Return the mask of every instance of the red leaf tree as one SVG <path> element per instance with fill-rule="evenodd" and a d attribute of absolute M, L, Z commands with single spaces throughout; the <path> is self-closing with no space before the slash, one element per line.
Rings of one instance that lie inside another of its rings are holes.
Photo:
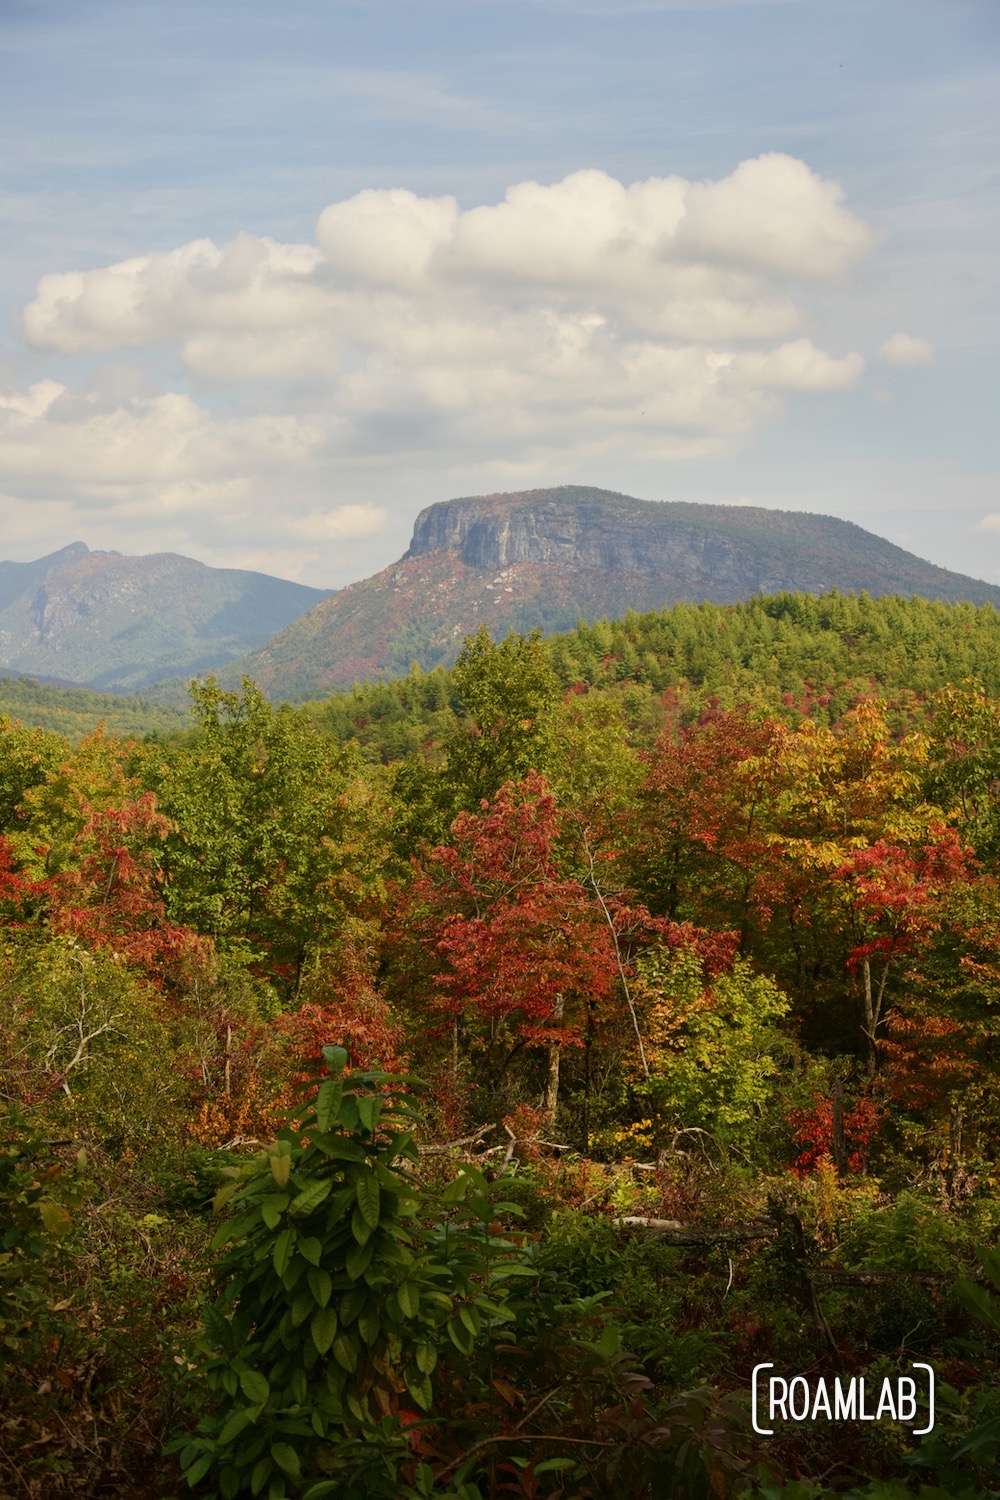
<path fill-rule="evenodd" d="M 211 946 L 208 940 L 168 920 L 156 852 L 172 826 L 157 809 L 155 794 L 147 792 L 116 807 L 91 808 L 81 799 L 84 822 L 75 840 L 68 866 L 42 883 L 48 898 L 48 922 L 52 932 L 75 937 L 87 946 L 110 950 L 157 982 L 178 978 L 206 963 Z"/>
<path fill-rule="evenodd" d="M 919 846 L 906 846 L 881 839 L 855 853 L 832 873 L 834 888 L 838 891 L 853 944 L 848 955 L 848 967 L 861 980 L 868 1073 L 873 1076 L 878 1065 L 879 1033 L 886 1019 L 889 977 L 895 966 L 941 927 L 944 895 L 955 882 L 967 875 L 968 854 L 953 829 L 937 826 L 934 840 Z"/>
<path fill-rule="evenodd" d="M 515 1054 L 532 1045 L 553 1048 L 578 1039 L 582 1001 L 604 1002 L 611 994 L 617 972 L 611 932 L 591 893 L 577 880 L 560 875 L 555 858 L 561 820 L 546 780 L 533 771 L 519 783 L 508 782 L 478 814 L 461 814 L 452 825 L 453 844 L 428 848 L 416 862 L 414 882 L 401 912 L 395 940 L 405 949 L 400 971 L 407 973 L 412 1005 L 432 1014 L 438 1037 L 451 1033 L 453 1063 L 457 1070 L 459 1051 L 484 1056 L 489 1070 L 502 1072 Z"/>

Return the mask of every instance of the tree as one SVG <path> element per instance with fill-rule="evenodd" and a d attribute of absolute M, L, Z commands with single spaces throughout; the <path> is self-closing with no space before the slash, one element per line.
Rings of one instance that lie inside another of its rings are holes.
<path fill-rule="evenodd" d="M 647 770 L 639 791 L 629 846 L 636 888 L 651 910 L 672 919 L 688 919 L 704 925 L 738 929 L 744 949 L 761 918 L 767 919 L 779 898 L 770 820 L 782 781 L 780 756 L 788 733 L 778 721 L 756 716 L 749 710 L 711 710 L 678 734 L 668 729 L 643 757 Z"/>
<path fill-rule="evenodd" d="M 631 746 L 625 712 L 619 698 L 598 694 L 573 694 L 558 708 L 553 721 L 550 783 L 564 816 L 564 835 L 570 846 L 585 833 L 591 851 L 621 849 L 634 829 L 632 811 L 644 771 L 642 759 Z M 579 871 L 586 871 L 588 860 L 569 856 Z"/>
<path fill-rule="evenodd" d="M 461 805 L 471 810 L 495 794 L 505 782 L 521 780 L 530 770 L 546 771 L 552 735 L 552 712 L 561 694 L 539 631 L 523 636 L 510 632 L 502 642 L 494 643 L 485 625 L 467 639 L 454 669 L 454 681 L 466 714 L 446 743 L 445 775 Z"/>
<path fill-rule="evenodd" d="M 389 814 L 370 776 L 365 776 L 356 754 L 321 736 L 306 715 L 285 706 L 274 710 L 248 679 L 241 695 L 221 692 L 212 680 L 193 689 L 200 736 L 173 755 L 161 783 L 161 802 L 177 826 L 165 852 L 171 909 L 178 919 L 211 935 L 221 950 L 265 963 L 287 992 L 296 995 L 311 961 L 347 942 L 361 941 L 367 905 L 380 889 Z"/>
<path fill-rule="evenodd" d="M 1000 704 L 973 685 L 967 683 L 964 689 L 946 688 L 937 695 L 927 767 L 927 784 L 930 795 L 946 809 L 950 820 L 960 822 L 962 831 L 978 855 L 994 867 L 1000 851 Z"/>
<path fill-rule="evenodd" d="M 407 986 L 409 1007 L 429 1007 L 452 1037 L 453 1066 L 457 1068 L 460 1047 L 483 1060 L 487 1077 L 498 1080 L 516 1055 L 531 1046 L 556 1047 L 579 1035 L 580 1007 L 587 997 L 602 1002 L 610 994 L 616 970 L 608 927 L 581 882 L 560 876 L 556 862 L 560 820 L 546 780 L 533 771 L 519 783 L 506 783 L 480 814 L 461 813 L 452 826 L 452 844 L 428 849 L 419 861 L 398 930 L 397 992 L 402 1000 Z M 554 1112 L 555 1092 L 550 1081 L 549 1108 Z"/>
<path fill-rule="evenodd" d="M 838 893 L 853 943 L 847 958 L 848 968 L 861 979 L 864 1019 L 861 1025 L 869 1077 L 873 1078 L 878 1065 L 879 1035 L 887 1014 L 889 974 L 921 943 L 926 943 L 941 925 L 944 895 L 952 884 L 966 875 L 966 853 L 953 830 L 939 829 L 936 840 L 915 849 L 880 841 L 855 853 L 831 875 Z"/>
<path fill-rule="evenodd" d="M 11 830 L 17 825 L 20 804 L 27 792 L 44 781 L 66 755 L 69 744 L 58 735 L 38 729 L 25 727 L 4 715 L 0 715 L 0 830 Z"/>
<path fill-rule="evenodd" d="M 77 835 L 64 868 L 45 881 L 49 927 L 53 932 L 75 938 L 88 947 L 105 949 L 156 980 L 189 978 L 209 961 L 211 944 L 188 928 L 170 922 L 168 917 L 156 844 L 161 846 L 173 827 L 157 808 L 154 793 L 148 792 L 119 806 L 90 811 Z"/>
<path fill-rule="evenodd" d="M 113 1150 L 159 1148 L 174 1144 L 179 1130 L 178 1105 L 187 1088 L 175 1065 L 177 1017 L 164 1006 L 162 994 L 105 950 L 90 951 L 71 939 L 51 939 L 42 945 L 30 939 L 7 947 L 0 964 L 4 1006 L 0 1022 L 0 1103 L 32 1109 L 57 1135 L 69 1131 Z"/>
<path fill-rule="evenodd" d="M 673 947 L 651 948 L 637 960 L 637 974 L 649 1038 L 651 1072 L 648 1081 L 639 1085 L 639 1094 L 651 1100 L 655 1113 L 655 1144 L 666 1145 L 678 1130 L 705 1130 L 721 1141 L 748 1147 L 763 1111 L 773 1101 L 776 1081 L 791 1051 L 779 1025 L 789 1010 L 789 1002 L 769 977 L 755 973 L 744 959 L 713 976 L 707 973 L 703 954 L 694 942 Z"/>
<path fill-rule="evenodd" d="M 163 851 L 173 826 L 159 809 L 154 792 L 143 789 L 130 764 L 133 746 L 97 729 L 22 798 L 20 827 L 5 840 L 0 882 L 10 915 L 44 924 L 53 934 L 72 937 L 88 948 L 104 948 L 158 981 L 180 978 L 184 968 L 205 962 L 208 949 L 192 930 L 169 919 L 162 869 Z"/>
<path fill-rule="evenodd" d="M 966 852 L 938 806 L 927 802 L 923 783 L 929 743 L 921 733 L 895 738 L 890 731 L 884 702 L 874 699 L 861 702 L 837 730 L 804 723 L 785 743 L 782 755 L 784 783 L 772 822 L 774 849 L 794 875 L 783 927 L 799 965 L 790 983 L 836 1050 L 860 1049 L 871 1076 L 877 1064 L 876 1034 L 884 1021 L 889 975 L 899 970 L 898 959 L 919 953 L 936 932 L 943 891 L 966 874 Z M 845 994 L 845 977 L 859 987 Z"/>
<path fill-rule="evenodd" d="M 137 801 L 147 790 L 135 770 L 135 744 L 106 732 L 102 725 L 87 735 L 55 765 L 50 765 L 43 778 L 24 792 L 10 837 L 25 870 L 36 878 L 54 875 L 75 866 L 79 858 L 81 833 L 97 813 Z M 160 842 L 160 829 L 156 829 L 155 844 Z"/>

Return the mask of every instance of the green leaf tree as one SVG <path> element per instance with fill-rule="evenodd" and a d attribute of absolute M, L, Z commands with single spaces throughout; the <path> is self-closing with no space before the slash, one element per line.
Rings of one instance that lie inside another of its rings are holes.
<path fill-rule="evenodd" d="M 211 681 L 192 690 L 200 734 L 173 757 L 160 788 L 161 805 L 177 825 L 165 859 L 171 912 L 177 919 L 212 937 L 221 951 L 268 962 L 269 969 L 296 992 L 310 961 L 320 950 L 331 951 L 380 885 L 387 817 L 372 777 L 364 777 L 356 754 L 320 734 L 306 715 L 286 706 L 274 709 L 247 678 L 241 695 L 223 692 Z"/>
<path fill-rule="evenodd" d="M 190 1486 L 210 1478 L 219 1497 L 265 1494 L 272 1500 L 291 1495 L 396 1500 L 398 1467 L 410 1451 L 403 1414 L 430 1408 L 436 1345 L 453 1311 L 453 1279 L 441 1250 L 420 1227 L 421 1191 L 408 1167 L 417 1157 L 411 1131 L 416 1116 L 404 1079 L 378 1073 L 345 1073 L 346 1051 L 330 1046 L 323 1051 L 330 1071 L 310 1104 L 303 1106 L 272 1147 L 244 1165 L 216 1201 L 236 1209 L 215 1240 L 230 1246 L 217 1265 L 220 1296 L 206 1317 L 200 1370 L 214 1398 L 214 1410 L 181 1449 L 181 1465 Z"/>
<path fill-rule="evenodd" d="M 446 779 L 454 788 L 459 803 L 470 809 L 494 795 L 505 782 L 521 780 L 531 770 L 545 771 L 552 750 L 553 711 L 561 693 L 539 630 L 524 637 L 513 632 L 496 644 L 485 625 L 473 636 L 467 638 L 452 675 L 466 713 L 446 745 Z"/>
<path fill-rule="evenodd" d="M 640 1086 L 654 1104 L 661 1139 L 669 1140 L 674 1128 L 705 1130 L 722 1141 L 744 1147 L 750 1144 L 762 1113 L 773 1100 L 775 1082 L 791 1049 L 778 1026 L 790 1007 L 788 999 L 767 976 L 756 973 L 741 959 L 706 986 L 701 958 L 694 948 L 657 949 L 642 955 L 637 964 L 643 989 L 651 1040 L 651 1077 Z"/>

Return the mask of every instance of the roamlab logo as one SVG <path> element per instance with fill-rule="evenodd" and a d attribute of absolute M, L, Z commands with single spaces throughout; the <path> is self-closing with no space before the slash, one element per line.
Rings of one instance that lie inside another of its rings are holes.
<path fill-rule="evenodd" d="M 935 1378 L 933 1368 L 928 1364 L 914 1361 L 910 1370 L 925 1372 L 925 1376 L 902 1375 L 870 1385 L 862 1376 L 810 1379 L 801 1374 L 788 1378 L 764 1374 L 774 1368 L 773 1363 L 760 1363 L 754 1367 L 752 1381 L 752 1413 L 754 1431 L 763 1436 L 773 1436 L 778 1425 L 804 1422 L 891 1421 L 910 1426 L 915 1437 L 929 1434 L 935 1426 Z"/>

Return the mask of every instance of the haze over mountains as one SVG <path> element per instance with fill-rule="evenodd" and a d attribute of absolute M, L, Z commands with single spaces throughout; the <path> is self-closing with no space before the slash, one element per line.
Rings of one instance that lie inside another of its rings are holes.
<path fill-rule="evenodd" d="M 465 636 L 485 623 L 494 634 L 539 627 L 548 632 L 571 628 L 580 619 L 659 609 L 681 601 L 735 603 L 761 592 L 838 590 L 923 597 L 1000 606 L 1000 588 L 935 566 L 852 523 L 820 515 L 745 507 L 645 501 L 599 488 L 565 486 L 439 502 L 419 513 L 409 549 L 397 563 L 334 594 L 251 571 L 213 568 L 173 553 L 130 558 L 115 552 L 92 552 L 80 541 L 32 563 L 0 562 L 0 668 L 108 691 L 155 692 L 157 699 L 184 701 L 187 678 L 215 673 L 230 687 L 249 674 L 273 698 L 312 698 L 364 678 L 405 673 L 414 659 L 426 669 L 453 661 Z"/>
<path fill-rule="evenodd" d="M 430 506 L 418 515 L 410 547 L 399 562 L 324 599 L 273 639 L 221 674 L 233 684 L 241 671 L 255 678 L 269 696 L 314 697 L 367 677 L 405 673 L 414 659 L 425 669 L 454 661 L 464 636 L 485 622 L 494 634 L 540 627 L 547 632 L 571 628 L 580 619 L 664 608 L 679 601 L 734 603 L 760 592 L 841 590 L 1000 605 L 1000 588 L 939 568 L 850 522 L 819 515 L 747 507 L 647 501 L 590 487 L 565 487 L 451 500 Z"/>
<path fill-rule="evenodd" d="M 202 675 L 260 644 L 326 596 L 324 591 L 255 572 L 214 568 L 171 552 L 130 558 L 116 552 L 91 552 L 83 542 L 76 542 L 32 563 L 0 562 L 0 669 L 34 675 L 109 691 L 140 691 L 168 677 Z"/>

